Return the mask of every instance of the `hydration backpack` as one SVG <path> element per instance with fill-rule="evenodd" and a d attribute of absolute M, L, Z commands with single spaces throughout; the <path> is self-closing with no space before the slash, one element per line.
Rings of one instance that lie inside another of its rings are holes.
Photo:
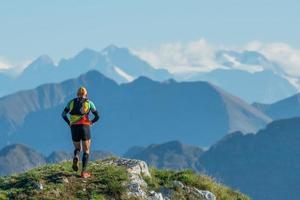
<path fill-rule="evenodd" d="M 89 100 L 85 98 L 76 98 L 72 100 L 70 104 L 70 121 L 73 123 L 79 121 L 81 119 L 86 115 L 88 115 L 89 111 L 90 111 L 90 107 Z"/>

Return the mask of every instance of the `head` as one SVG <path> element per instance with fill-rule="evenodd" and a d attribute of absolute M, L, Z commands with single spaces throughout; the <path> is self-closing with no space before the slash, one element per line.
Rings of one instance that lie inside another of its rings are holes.
<path fill-rule="evenodd" d="M 77 96 L 83 98 L 87 98 L 87 89 L 84 87 L 80 87 L 77 92 Z"/>

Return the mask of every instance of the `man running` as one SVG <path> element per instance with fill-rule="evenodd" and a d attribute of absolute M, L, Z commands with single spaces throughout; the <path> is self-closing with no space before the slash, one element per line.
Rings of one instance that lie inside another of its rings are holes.
<path fill-rule="evenodd" d="M 74 171 L 78 171 L 79 167 L 80 151 L 83 150 L 82 162 L 82 166 L 81 177 L 86 179 L 92 175 L 86 170 L 90 152 L 91 135 L 90 134 L 90 126 L 95 123 L 99 119 L 99 115 L 93 102 L 87 98 L 87 91 L 85 87 L 80 87 L 77 92 L 77 98 L 72 99 L 67 105 L 63 111 L 62 116 L 71 129 L 73 143 L 75 148 L 74 153 L 73 163 L 72 167 Z M 94 117 L 90 122 L 89 118 L 89 114 L 91 111 Z M 70 115 L 68 118 L 68 114 Z"/>

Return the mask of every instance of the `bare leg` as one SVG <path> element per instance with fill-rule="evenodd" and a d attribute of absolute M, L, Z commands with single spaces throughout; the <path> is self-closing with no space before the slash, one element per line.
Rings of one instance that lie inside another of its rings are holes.
<path fill-rule="evenodd" d="M 86 141 L 82 141 L 83 154 L 82 161 L 82 170 L 83 172 L 86 171 L 87 164 L 89 159 L 90 147 L 91 140 L 84 140 Z"/>
<path fill-rule="evenodd" d="M 73 163 L 72 167 L 74 171 L 78 171 L 79 165 L 78 167 L 78 163 L 80 155 L 81 148 L 81 144 L 82 143 L 73 141 L 74 147 L 75 148 L 74 153 Z"/>
<path fill-rule="evenodd" d="M 75 150 L 79 150 L 80 152 L 81 148 L 81 144 L 82 143 L 73 141 L 73 145 L 74 143 Z"/>

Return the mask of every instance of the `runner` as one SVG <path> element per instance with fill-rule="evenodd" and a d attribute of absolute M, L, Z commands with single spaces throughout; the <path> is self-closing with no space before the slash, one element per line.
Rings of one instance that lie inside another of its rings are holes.
<path fill-rule="evenodd" d="M 87 91 L 85 87 L 80 87 L 77 92 L 77 97 L 71 100 L 67 105 L 62 113 L 63 118 L 70 127 L 71 129 L 73 143 L 75 148 L 74 153 L 73 163 L 72 167 L 74 171 L 78 171 L 79 167 L 79 163 L 81 148 L 83 151 L 82 161 L 82 165 L 81 178 L 88 178 L 92 175 L 87 171 L 87 166 L 89 159 L 90 150 L 91 136 L 90 126 L 95 123 L 99 119 L 99 115 L 93 102 L 87 98 Z M 94 117 L 90 122 L 89 118 L 89 114 L 91 111 Z M 68 118 L 68 114 L 70 115 Z"/>

